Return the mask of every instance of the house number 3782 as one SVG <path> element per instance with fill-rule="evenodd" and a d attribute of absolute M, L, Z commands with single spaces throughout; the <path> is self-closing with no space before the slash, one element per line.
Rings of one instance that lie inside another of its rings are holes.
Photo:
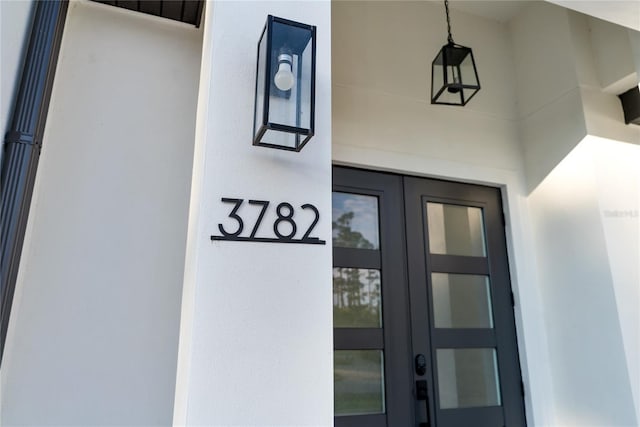
<path fill-rule="evenodd" d="M 319 211 L 313 204 L 304 204 L 299 207 L 299 211 L 308 211 L 310 219 L 305 221 L 306 229 L 301 238 L 294 239 L 299 227 L 294 217 L 296 210 L 292 204 L 285 202 L 279 203 L 275 208 L 276 218 L 272 225 L 273 237 L 255 237 L 272 202 L 264 200 L 247 200 L 248 204 L 256 207 L 259 211 L 254 224 L 250 224 L 251 230 L 248 236 L 241 236 L 245 228 L 245 220 L 238 212 L 246 200 L 234 198 L 221 198 L 221 202 L 233 205 L 228 215 L 228 225 L 218 224 L 219 235 L 212 235 L 210 240 L 220 240 L 243 241 L 277 243 L 319 244 L 323 245 L 327 242 L 311 235 L 319 219 Z"/>

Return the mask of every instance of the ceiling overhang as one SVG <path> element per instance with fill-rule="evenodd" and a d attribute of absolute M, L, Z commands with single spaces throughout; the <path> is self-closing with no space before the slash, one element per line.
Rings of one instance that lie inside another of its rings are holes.
<path fill-rule="evenodd" d="M 199 27 L 202 15 L 204 0 L 93 0 L 93 1 L 138 12 L 186 23 Z"/>
<path fill-rule="evenodd" d="M 640 2 L 636 0 L 545 0 L 551 3 L 594 17 L 638 31 L 640 31 Z"/>

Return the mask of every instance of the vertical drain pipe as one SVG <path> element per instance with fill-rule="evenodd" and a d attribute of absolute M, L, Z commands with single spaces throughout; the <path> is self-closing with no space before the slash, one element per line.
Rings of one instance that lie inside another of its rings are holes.
<path fill-rule="evenodd" d="M 68 5 L 66 0 L 36 1 L 33 5 L 33 20 L 19 84 L 9 128 L 4 140 L 0 182 L 1 188 L 0 203 L 0 363 L 3 355 L 10 314 L 33 190 L 56 67 Z"/>

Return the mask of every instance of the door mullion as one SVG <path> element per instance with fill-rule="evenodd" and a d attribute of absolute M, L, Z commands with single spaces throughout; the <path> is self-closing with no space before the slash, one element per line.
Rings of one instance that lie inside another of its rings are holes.
<path fill-rule="evenodd" d="M 434 328 L 432 332 L 432 346 L 438 348 L 466 348 L 489 347 L 497 347 L 496 332 L 492 329 L 440 329 Z"/>
<path fill-rule="evenodd" d="M 334 417 L 334 427 L 388 427 L 387 418 L 384 413 L 379 415 L 372 415 L 352 416 Z"/>
<path fill-rule="evenodd" d="M 450 273 L 469 274 L 488 275 L 490 272 L 489 261 L 487 258 L 462 256 L 442 255 L 430 254 L 428 256 L 429 272 L 441 272 Z"/>
<path fill-rule="evenodd" d="M 353 268 L 376 269 L 381 269 L 381 254 L 379 250 L 344 248 L 333 248 L 333 267 Z"/>
<path fill-rule="evenodd" d="M 436 379 L 434 374 L 435 358 L 430 325 L 433 324 L 429 308 L 431 296 L 426 285 L 430 273 L 426 264 L 426 249 L 425 244 L 427 237 L 423 219 L 425 215 L 422 206 L 421 197 L 415 197 L 419 194 L 418 179 L 404 177 L 404 204 L 405 210 L 407 265 L 409 281 L 409 303 L 411 315 L 411 330 L 413 355 L 424 354 L 427 360 L 427 372 L 424 376 L 414 372 L 414 381 L 427 381 L 427 401 L 414 401 L 415 410 L 418 415 L 418 423 L 426 423 L 433 427 L 437 425 L 436 403 Z"/>
<path fill-rule="evenodd" d="M 384 349 L 384 333 L 382 328 L 336 328 L 334 331 L 334 350 L 349 350 L 353 349 L 366 350 Z"/>

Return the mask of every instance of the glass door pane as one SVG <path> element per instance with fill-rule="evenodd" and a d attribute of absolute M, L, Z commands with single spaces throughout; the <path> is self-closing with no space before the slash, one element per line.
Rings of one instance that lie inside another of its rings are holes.
<path fill-rule="evenodd" d="M 486 257 L 485 233 L 482 212 L 481 208 L 457 205 L 427 202 L 427 215 L 430 253 L 438 254 Z"/>
<path fill-rule="evenodd" d="M 491 296 L 488 276 L 465 274 L 439 273 L 435 272 L 431 274 L 432 282 L 432 292 L 434 316 L 434 323 L 436 328 L 493 328 L 493 322 Z"/>
<path fill-rule="evenodd" d="M 355 328 L 359 327 L 382 328 L 382 321 L 381 280 L 379 270 L 375 269 L 341 268 L 333 268 L 333 310 L 334 328 Z"/>
<path fill-rule="evenodd" d="M 335 415 L 353 415 L 376 414 L 385 413 L 384 400 L 384 385 L 383 352 L 378 350 L 336 350 L 334 354 L 334 395 Z"/>
<path fill-rule="evenodd" d="M 437 357 L 439 404 L 441 409 L 488 406 L 501 406 L 501 399 L 499 387 L 496 353 L 495 349 L 487 348 L 476 348 L 464 349 L 442 348 L 436 350 Z"/>
<path fill-rule="evenodd" d="M 334 353 L 334 413 L 336 417 L 353 417 L 385 413 L 384 344 L 382 340 L 376 340 L 375 336 L 381 337 L 383 332 L 381 274 L 379 262 L 372 268 L 363 268 L 359 254 L 364 254 L 365 261 L 379 259 L 380 246 L 378 197 L 369 195 L 343 192 L 334 192 L 332 196 L 332 215 L 333 241 L 334 253 L 333 284 L 333 302 L 334 334 L 342 338 Z"/>
<path fill-rule="evenodd" d="M 332 217 L 333 243 L 334 247 L 372 249 L 379 250 L 379 232 L 378 201 L 377 197 L 372 196 L 338 192 L 333 192 L 332 201 Z"/>

